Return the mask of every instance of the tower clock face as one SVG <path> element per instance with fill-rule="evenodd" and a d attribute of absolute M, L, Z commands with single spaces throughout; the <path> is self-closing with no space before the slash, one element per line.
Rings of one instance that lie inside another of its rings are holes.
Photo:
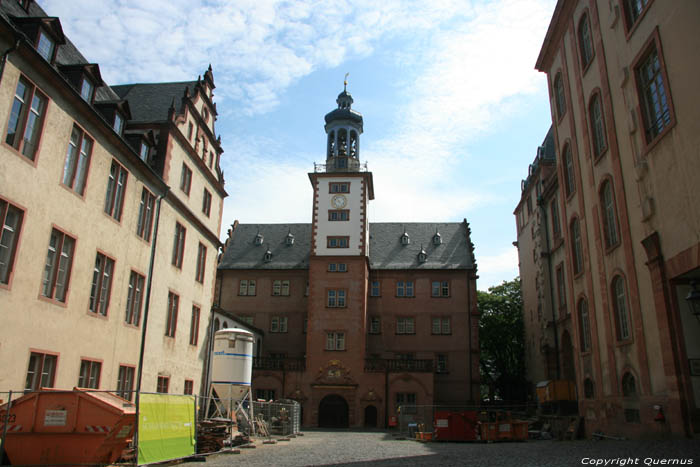
<path fill-rule="evenodd" d="M 332 207 L 336 209 L 341 209 L 347 206 L 347 200 L 345 196 L 341 194 L 337 194 L 332 197 L 331 202 Z"/>

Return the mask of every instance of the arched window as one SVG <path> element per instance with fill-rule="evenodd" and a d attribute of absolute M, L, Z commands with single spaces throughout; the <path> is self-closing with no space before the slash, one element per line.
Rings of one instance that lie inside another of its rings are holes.
<path fill-rule="evenodd" d="M 228 327 L 228 323 L 224 321 L 222 329 L 227 329 Z"/>
<path fill-rule="evenodd" d="M 619 240 L 614 196 L 612 186 L 610 181 L 606 180 L 601 187 L 600 192 L 600 202 L 602 210 L 604 235 L 606 247 L 609 248 L 618 244 Z"/>
<path fill-rule="evenodd" d="M 593 381 L 589 378 L 584 379 L 584 396 L 586 399 L 590 399 L 594 398 L 595 394 L 594 385 Z"/>
<path fill-rule="evenodd" d="M 622 378 L 622 391 L 624 397 L 636 397 L 637 395 L 635 378 L 629 371 L 625 372 Z"/>
<path fill-rule="evenodd" d="M 557 116 L 560 120 L 566 112 L 566 103 L 564 91 L 564 85 L 561 72 L 558 72 L 553 82 L 555 102 L 557 111 Z"/>
<path fill-rule="evenodd" d="M 357 132 L 353 130 L 350 134 L 349 156 L 357 159 L 358 155 L 357 153 L 358 147 L 358 136 Z"/>
<path fill-rule="evenodd" d="M 218 331 L 220 328 L 220 322 L 218 318 L 217 317 L 214 321 L 214 332 Z"/>
<path fill-rule="evenodd" d="M 593 58 L 594 51 L 591 36 L 590 23 L 587 14 L 584 14 L 579 22 L 578 34 L 579 38 L 579 45 L 582 64 L 582 68 L 586 68 Z"/>
<path fill-rule="evenodd" d="M 565 180 L 564 180 L 566 195 L 568 198 L 575 190 L 575 185 L 574 168 L 571 147 L 569 144 L 566 144 L 563 151 L 563 160 L 565 176 Z"/>
<path fill-rule="evenodd" d="M 579 320 L 580 326 L 580 340 L 581 348 L 582 352 L 590 351 L 591 347 L 591 337 L 590 320 L 587 302 L 585 298 L 581 298 L 578 305 Z"/>
<path fill-rule="evenodd" d="M 338 156 L 347 156 L 348 150 L 348 146 L 347 129 L 341 128 L 338 132 L 338 143 L 337 141 L 338 149 Z"/>
<path fill-rule="evenodd" d="M 630 338 L 630 327 L 624 279 L 618 275 L 613 278 L 611 290 L 612 291 L 613 305 L 616 324 L 617 336 L 618 340 L 625 340 Z"/>
<path fill-rule="evenodd" d="M 580 223 L 578 218 L 574 218 L 571 223 L 570 227 L 571 239 L 571 248 L 572 260 L 574 275 L 576 275 L 583 271 L 583 257 L 582 242 L 580 228 Z"/>
<path fill-rule="evenodd" d="M 589 114 L 591 129 L 593 150 L 595 157 L 599 157 L 607 149 L 607 145 L 604 124 L 602 109 L 602 105 L 600 97 L 600 93 L 595 93 L 592 98 L 589 105 Z"/>
<path fill-rule="evenodd" d="M 332 131 L 328 134 L 328 144 L 327 157 L 333 157 L 335 154 L 335 133 L 336 132 Z"/>

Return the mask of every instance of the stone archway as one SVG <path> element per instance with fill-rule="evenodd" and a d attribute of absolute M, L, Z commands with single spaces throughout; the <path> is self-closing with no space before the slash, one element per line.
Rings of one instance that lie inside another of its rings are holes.
<path fill-rule="evenodd" d="M 332 394 L 324 397 L 319 404 L 319 413 L 318 417 L 319 423 L 319 427 L 324 428 L 347 428 L 349 425 L 349 410 L 347 401 L 339 395 Z"/>
<path fill-rule="evenodd" d="M 561 374 L 564 380 L 576 381 L 575 370 L 572 341 L 569 333 L 566 329 L 562 334 L 561 345 L 561 367 L 562 371 Z"/>
<path fill-rule="evenodd" d="M 373 405 L 368 405 L 364 411 L 364 427 L 375 428 L 377 427 L 377 421 L 378 415 L 377 408 Z"/>

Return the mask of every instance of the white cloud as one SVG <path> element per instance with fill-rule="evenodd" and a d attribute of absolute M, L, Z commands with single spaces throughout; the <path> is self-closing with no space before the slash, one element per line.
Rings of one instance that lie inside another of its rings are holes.
<path fill-rule="evenodd" d="M 479 290 L 485 291 L 490 287 L 501 284 L 505 280 L 511 280 L 519 275 L 518 264 L 518 253 L 516 248 L 512 246 L 494 255 L 476 256 L 479 278 L 477 284 Z"/>

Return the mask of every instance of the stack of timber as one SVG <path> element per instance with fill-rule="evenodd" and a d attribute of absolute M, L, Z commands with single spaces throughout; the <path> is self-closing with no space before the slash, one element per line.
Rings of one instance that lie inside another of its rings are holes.
<path fill-rule="evenodd" d="M 231 440 L 236 440 L 241 441 L 233 444 L 240 444 L 244 441 L 239 440 L 240 434 L 234 430 L 235 423 L 228 419 L 219 418 L 221 419 L 209 419 L 198 422 L 197 431 L 197 453 L 204 453 L 217 452 L 231 445 Z"/>

